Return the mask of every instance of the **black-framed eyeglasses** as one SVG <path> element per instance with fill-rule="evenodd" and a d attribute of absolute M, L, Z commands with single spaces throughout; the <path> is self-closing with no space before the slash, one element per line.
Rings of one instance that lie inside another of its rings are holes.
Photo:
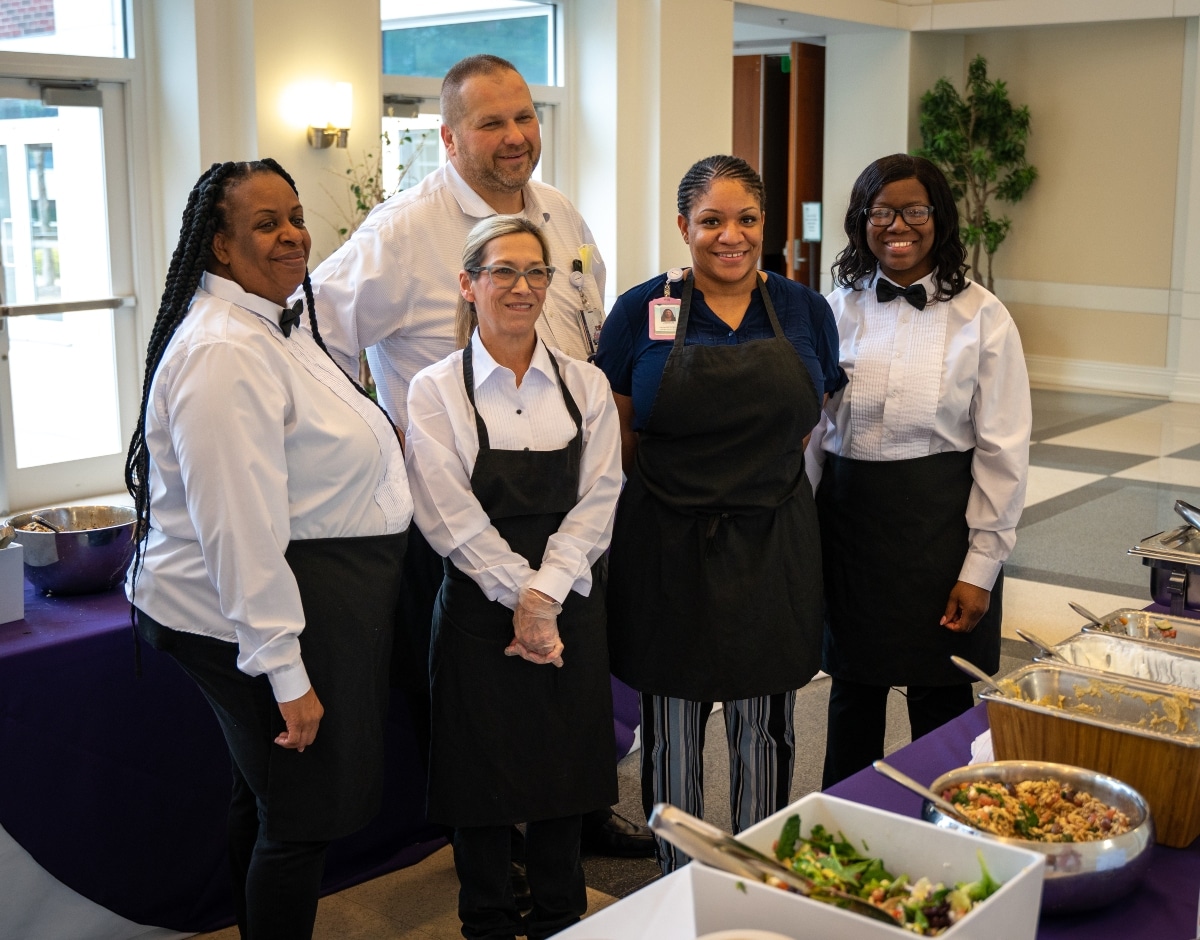
<path fill-rule="evenodd" d="M 533 267 L 524 271 L 519 271 L 511 267 L 502 265 L 490 265 L 467 269 L 474 278 L 483 272 L 487 272 L 493 285 L 499 288 L 505 289 L 513 287 L 522 276 L 530 288 L 536 290 L 546 289 L 551 282 L 556 269 L 552 266 Z"/>
<path fill-rule="evenodd" d="M 928 222 L 935 207 L 924 205 L 911 205 L 898 210 L 891 207 L 875 206 L 863 210 L 870 224 L 880 227 L 891 226 L 898 213 L 902 218 L 907 225 L 920 225 Z"/>

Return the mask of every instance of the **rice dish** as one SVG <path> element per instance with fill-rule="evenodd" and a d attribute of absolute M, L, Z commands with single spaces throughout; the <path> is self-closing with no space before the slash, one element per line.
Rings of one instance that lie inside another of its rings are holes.
<path fill-rule="evenodd" d="M 959 807 L 981 830 L 1012 838 L 1043 842 L 1080 842 L 1102 840 L 1128 832 L 1131 828 L 1129 817 L 1118 809 L 1108 806 L 1088 793 L 1054 779 L 1037 781 L 1021 781 L 1014 784 L 986 780 L 968 781 L 943 790 L 943 798 Z"/>

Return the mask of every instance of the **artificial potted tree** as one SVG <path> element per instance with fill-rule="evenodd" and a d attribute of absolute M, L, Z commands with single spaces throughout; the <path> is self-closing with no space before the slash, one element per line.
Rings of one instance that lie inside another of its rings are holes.
<path fill-rule="evenodd" d="M 993 291 L 992 259 L 1009 232 L 1011 221 L 1007 216 L 993 216 L 991 206 L 993 198 L 1013 204 L 1022 199 L 1038 177 L 1037 169 L 1026 161 L 1025 149 L 1030 130 L 1029 106 L 1016 107 L 1010 102 L 1005 82 L 988 78 L 986 58 L 978 54 L 968 67 L 965 101 L 948 79 L 943 77 L 920 100 L 920 129 L 923 146 L 916 154 L 932 161 L 945 173 L 960 208 L 963 242 L 971 251 L 971 277 Z M 980 268 L 981 251 L 986 257 L 986 275 Z"/>

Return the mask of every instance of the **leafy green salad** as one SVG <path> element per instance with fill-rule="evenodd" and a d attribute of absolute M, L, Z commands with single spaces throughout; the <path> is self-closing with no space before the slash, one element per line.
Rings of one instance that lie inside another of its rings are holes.
<path fill-rule="evenodd" d="M 812 827 L 808 838 L 801 837 L 801 817 L 792 814 L 786 821 L 775 846 L 775 855 L 779 861 L 816 885 L 812 898 L 841 906 L 847 903 L 834 895 L 822 895 L 821 888 L 835 889 L 865 899 L 891 916 L 898 926 L 920 935 L 935 936 L 946 930 L 1002 886 L 991 877 L 980 852 L 981 879 L 959 883 L 949 887 L 922 877 L 913 882 L 906 873 L 896 876 L 886 869 L 882 860 L 871 856 L 865 841 L 861 853 L 840 832 L 835 835 L 819 824 Z M 775 886 L 786 887 L 781 881 Z"/>

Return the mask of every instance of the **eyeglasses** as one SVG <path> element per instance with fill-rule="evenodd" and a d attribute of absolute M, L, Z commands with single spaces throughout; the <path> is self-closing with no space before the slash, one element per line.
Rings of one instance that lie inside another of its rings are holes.
<path fill-rule="evenodd" d="M 524 277 L 530 289 L 539 290 L 547 288 L 551 282 L 556 269 L 552 266 L 536 267 L 523 271 L 519 271 L 511 267 L 499 265 L 491 265 L 467 269 L 474 278 L 483 272 L 487 272 L 493 285 L 499 288 L 505 289 L 513 287 L 520 278 Z"/>
<path fill-rule="evenodd" d="M 909 225 L 920 225 L 928 222 L 935 207 L 922 205 L 911 205 L 899 210 L 891 207 L 877 206 L 864 209 L 864 213 L 871 224 L 881 228 L 891 225 L 898 214 L 902 217 L 905 223 Z"/>

